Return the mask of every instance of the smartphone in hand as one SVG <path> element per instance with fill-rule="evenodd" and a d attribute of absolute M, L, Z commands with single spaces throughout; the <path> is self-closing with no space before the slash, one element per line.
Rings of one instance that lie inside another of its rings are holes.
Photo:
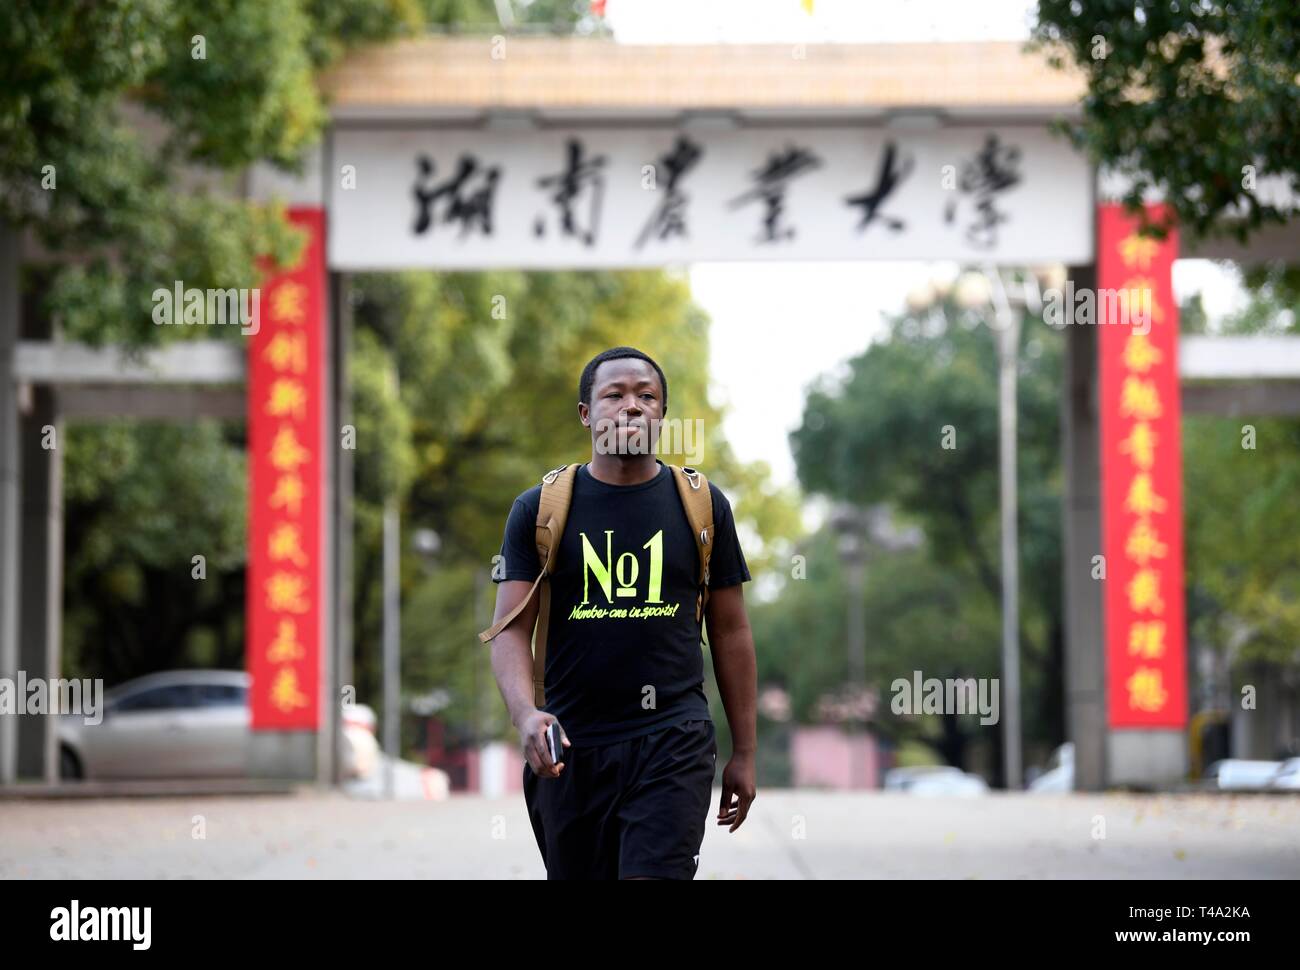
<path fill-rule="evenodd" d="M 547 737 L 548 748 L 552 763 L 558 765 L 563 761 L 562 733 L 558 721 L 552 721 L 548 728 Z"/>

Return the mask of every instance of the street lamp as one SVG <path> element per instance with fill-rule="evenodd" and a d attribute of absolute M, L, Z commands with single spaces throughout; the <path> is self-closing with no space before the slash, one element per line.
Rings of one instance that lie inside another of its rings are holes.
<path fill-rule="evenodd" d="M 382 689 L 384 701 L 383 730 L 383 747 L 386 754 L 384 780 L 385 798 L 395 798 L 395 763 L 400 757 L 400 725 L 398 708 L 400 695 L 400 515 L 397 498 L 391 496 L 385 504 L 383 520 L 382 563 Z"/>
<path fill-rule="evenodd" d="M 435 530 L 428 528 L 419 528 L 412 531 L 412 548 L 425 559 L 427 565 L 432 566 L 432 561 L 441 548 L 441 537 Z"/>
<path fill-rule="evenodd" d="M 865 578 L 866 546 L 865 537 L 866 519 L 861 509 L 849 503 L 843 503 L 835 509 L 831 522 L 837 533 L 837 550 L 843 567 L 847 589 L 846 604 L 846 636 L 848 683 L 848 719 L 850 738 L 850 788 L 857 789 L 860 782 L 860 769 L 854 748 L 858 727 L 855 707 L 865 692 L 865 662 L 866 640 L 864 590 Z"/>
<path fill-rule="evenodd" d="M 965 273 L 958 281 L 954 295 L 958 304 L 969 310 L 991 304 L 994 312 L 988 321 L 997 342 L 999 369 L 999 472 L 1002 606 L 1002 635 L 1001 658 L 1004 701 L 1003 708 L 1004 773 L 1007 789 L 1016 791 L 1022 787 L 1022 770 L 1020 686 L 1017 429 L 1017 394 L 1018 354 L 1022 314 L 1026 308 L 1038 315 L 1043 311 L 1038 277 L 1031 273 L 1023 283 L 1016 281 L 1010 291 L 998 267 L 987 265 L 982 273 Z"/>
<path fill-rule="evenodd" d="M 1018 291 L 1009 295 L 999 268 L 989 266 L 986 270 L 990 280 L 994 313 L 991 321 L 998 343 L 999 371 L 999 456 L 1002 592 L 1002 662 L 1006 716 L 1003 723 L 1004 739 L 1004 774 L 1008 791 L 1023 788 L 1023 772 L 1020 694 L 1019 595 L 1017 437 L 1017 393 L 1018 357 L 1022 315 L 1026 306 L 1041 314 L 1041 297 L 1035 277 L 1031 274 Z"/>

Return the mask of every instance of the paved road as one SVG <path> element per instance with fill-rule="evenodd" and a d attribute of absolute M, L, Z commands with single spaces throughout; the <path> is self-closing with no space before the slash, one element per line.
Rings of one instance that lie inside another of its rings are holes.
<path fill-rule="evenodd" d="M 762 790 L 744 827 L 734 834 L 712 827 L 705 837 L 698 879 L 892 878 L 1300 878 L 1300 796 L 1123 795 L 1030 796 L 998 794 L 972 799 L 927 799 L 898 794 Z M 0 801 L 0 878 L 543 878 L 544 873 L 519 795 L 493 800 L 461 795 L 442 802 L 377 802 L 352 799 L 337 793 L 308 791 L 294 795 L 272 796 Z"/>

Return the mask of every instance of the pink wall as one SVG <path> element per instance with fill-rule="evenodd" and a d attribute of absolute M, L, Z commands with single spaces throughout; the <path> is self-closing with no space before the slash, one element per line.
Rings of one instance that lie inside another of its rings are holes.
<path fill-rule="evenodd" d="M 509 792 L 522 792 L 522 775 L 524 764 L 523 753 L 518 747 L 511 745 L 508 750 L 506 761 L 507 768 L 505 790 Z"/>
<path fill-rule="evenodd" d="M 807 726 L 795 728 L 791 738 L 792 783 L 797 787 L 864 788 L 879 788 L 879 752 L 873 736 L 863 733 L 851 735 L 838 726 Z M 856 779 L 853 771 L 855 764 L 857 768 Z"/>
<path fill-rule="evenodd" d="M 522 775 L 524 764 L 522 752 L 513 744 L 498 743 L 493 746 L 494 750 L 501 753 L 502 757 L 487 759 L 490 771 L 500 771 L 498 775 L 490 779 L 483 777 L 485 760 L 481 750 L 467 750 L 465 754 L 467 773 L 466 791 L 477 793 L 489 788 L 500 786 L 499 790 L 505 793 L 522 793 Z"/>

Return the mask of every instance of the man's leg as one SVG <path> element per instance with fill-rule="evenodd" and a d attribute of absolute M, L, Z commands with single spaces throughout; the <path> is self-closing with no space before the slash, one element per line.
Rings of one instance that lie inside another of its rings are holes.
<path fill-rule="evenodd" d="M 538 778 L 525 763 L 524 792 L 530 820 L 550 880 L 577 879 L 608 879 L 616 876 L 618 861 L 617 829 L 607 823 L 617 799 L 619 788 L 617 774 L 610 769 L 618 763 L 607 758 L 604 749 L 574 747 L 567 750 L 564 769 L 558 778 Z"/>
<path fill-rule="evenodd" d="M 697 870 L 700 849 L 706 828 L 716 764 L 716 737 L 711 719 L 678 724 L 642 738 L 635 751 L 636 764 L 618 811 L 622 829 L 619 862 L 620 878 L 693 879 Z"/>
<path fill-rule="evenodd" d="M 542 818 L 541 809 L 536 790 L 538 779 L 526 761 L 523 767 L 523 789 L 528 817 L 545 867 L 547 860 L 547 854 L 544 823 Z"/>

